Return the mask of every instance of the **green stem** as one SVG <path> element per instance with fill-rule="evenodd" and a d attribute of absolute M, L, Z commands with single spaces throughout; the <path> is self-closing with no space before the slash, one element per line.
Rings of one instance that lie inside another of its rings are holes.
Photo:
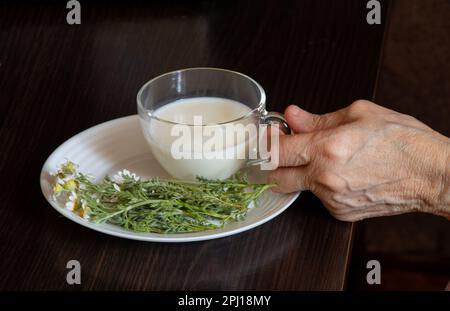
<path fill-rule="evenodd" d="M 95 220 L 95 223 L 100 223 L 106 221 L 106 220 L 125 212 L 127 212 L 130 210 L 135 208 L 153 203 L 162 202 L 168 200 L 147 200 L 142 202 L 136 203 L 125 208 L 117 211 L 106 216 L 102 218 Z"/>

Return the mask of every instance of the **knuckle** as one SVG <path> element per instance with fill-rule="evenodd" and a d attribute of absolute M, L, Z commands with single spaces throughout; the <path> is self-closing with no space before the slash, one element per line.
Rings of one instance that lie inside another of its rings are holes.
<path fill-rule="evenodd" d="M 355 101 L 348 107 L 349 111 L 350 114 L 354 113 L 359 114 L 359 113 L 368 111 L 373 105 L 374 104 L 369 101 L 360 99 Z"/>
<path fill-rule="evenodd" d="M 351 148 L 353 141 L 351 135 L 345 132 L 335 134 L 324 147 L 324 156 L 329 159 L 333 161 L 339 161 L 337 162 L 346 161 L 351 155 Z"/>

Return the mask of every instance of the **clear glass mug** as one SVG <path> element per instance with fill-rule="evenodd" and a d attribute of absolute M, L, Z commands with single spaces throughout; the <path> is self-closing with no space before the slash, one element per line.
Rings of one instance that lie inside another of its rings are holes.
<path fill-rule="evenodd" d="M 206 154 L 202 145 L 199 150 L 194 147 L 185 149 L 183 155 L 193 155 L 181 157 L 174 155 L 173 148 L 176 138 L 173 132 L 175 127 L 187 127 L 193 134 L 197 127 L 203 131 L 202 138 L 211 135 L 211 131 L 241 128 L 247 126 L 254 125 L 259 133 L 265 127 L 260 125 L 277 124 L 282 131 L 287 134 L 292 132 L 281 114 L 276 112 L 267 112 L 265 108 L 266 102 L 266 96 L 262 87 L 253 79 L 243 74 L 234 71 L 216 68 L 189 68 L 163 74 L 145 83 L 137 94 L 137 107 L 142 129 L 155 157 L 164 169 L 174 177 L 185 180 L 193 180 L 197 177 L 202 177 L 210 179 L 223 179 L 231 176 L 244 166 L 259 164 L 269 161 L 267 156 L 261 158 L 261 153 L 253 147 L 261 144 L 261 135 L 245 134 L 245 138 L 237 139 L 230 144 L 224 143 L 222 148 L 216 148 Z M 197 97 L 220 98 L 238 102 L 248 107 L 243 115 L 233 119 L 213 124 L 198 124 L 174 122 L 174 119 L 165 119 L 158 115 L 158 109 L 177 100 Z M 239 155 L 245 154 L 245 157 L 229 156 L 230 154 Z M 199 152 L 204 156 L 197 156 Z M 257 139 L 258 143 L 252 144 Z M 189 139 L 194 140 L 193 135 Z M 193 142 L 193 147 L 197 143 Z"/>

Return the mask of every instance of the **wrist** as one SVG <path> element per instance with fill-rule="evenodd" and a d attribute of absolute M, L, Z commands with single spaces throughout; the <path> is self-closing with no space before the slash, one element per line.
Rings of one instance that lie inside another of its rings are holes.
<path fill-rule="evenodd" d="M 437 158 L 435 164 L 435 168 L 434 174 L 429 175 L 432 179 L 429 184 L 435 187 L 430 191 L 431 195 L 428 200 L 427 204 L 430 208 L 430 212 L 437 215 L 443 216 L 450 219 L 450 139 L 446 138 L 440 141 L 440 147 L 437 151 Z"/>
<path fill-rule="evenodd" d="M 441 185 L 439 193 L 437 202 L 438 214 L 450 219 L 450 152 L 448 152 L 445 161 L 443 174 L 441 178 Z"/>

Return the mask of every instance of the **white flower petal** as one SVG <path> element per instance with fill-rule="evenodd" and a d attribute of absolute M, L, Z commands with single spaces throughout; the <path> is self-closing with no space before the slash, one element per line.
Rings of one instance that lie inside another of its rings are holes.
<path fill-rule="evenodd" d="M 139 181 L 140 179 L 140 177 L 133 173 L 131 176 L 135 181 Z"/>
<path fill-rule="evenodd" d="M 72 191 L 69 197 L 69 200 L 73 202 L 74 201 L 77 199 L 77 195 L 76 193 Z"/>
<path fill-rule="evenodd" d="M 70 201 L 66 203 L 65 206 L 66 208 L 72 211 L 73 211 L 73 210 L 75 206 L 74 202 Z"/>
<path fill-rule="evenodd" d="M 117 183 L 123 183 L 124 181 L 123 177 L 122 176 L 121 172 L 119 172 L 119 173 L 113 176 L 114 181 Z"/>

